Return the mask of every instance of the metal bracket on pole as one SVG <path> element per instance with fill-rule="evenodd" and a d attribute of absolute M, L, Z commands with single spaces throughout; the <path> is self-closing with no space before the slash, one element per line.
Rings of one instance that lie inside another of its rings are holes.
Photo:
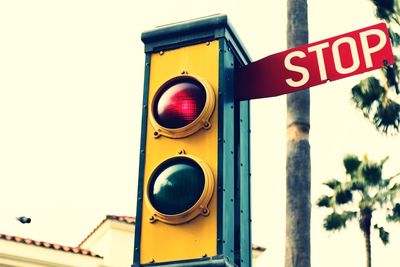
<path fill-rule="evenodd" d="M 214 257 L 209 257 L 200 259 L 180 261 L 175 262 L 163 263 L 157 263 L 141 265 L 144 267 L 235 267 L 235 266 L 228 262 L 228 260 L 223 256 L 216 256 Z"/>

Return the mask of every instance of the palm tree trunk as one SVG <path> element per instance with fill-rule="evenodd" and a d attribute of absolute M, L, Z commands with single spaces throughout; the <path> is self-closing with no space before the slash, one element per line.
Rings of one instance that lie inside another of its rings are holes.
<path fill-rule="evenodd" d="M 367 267 L 371 267 L 371 247 L 370 232 L 364 232 L 365 245 L 366 251 L 366 265 Z"/>
<path fill-rule="evenodd" d="M 371 229 L 372 211 L 370 208 L 366 208 L 362 210 L 361 209 L 361 214 L 359 224 L 360 224 L 360 228 L 363 233 L 365 242 L 366 256 L 366 265 L 367 267 L 371 267 L 371 238 L 370 240 L 371 234 Z"/>
<path fill-rule="evenodd" d="M 286 167 L 287 173 L 286 220 L 286 236 L 285 267 L 310 267 L 310 218 L 311 214 L 310 207 L 310 182 L 311 178 L 310 147 L 308 137 L 310 125 L 309 117 L 310 105 L 310 97 L 308 89 L 303 91 L 290 94 L 287 97 L 287 163 Z M 287 5 L 288 11 L 287 40 L 288 48 L 308 43 L 308 31 L 307 0 L 288 0 Z"/>

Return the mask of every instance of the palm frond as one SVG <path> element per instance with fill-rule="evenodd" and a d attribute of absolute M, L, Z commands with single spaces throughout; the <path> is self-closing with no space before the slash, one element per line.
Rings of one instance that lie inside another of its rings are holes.
<path fill-rule="evenodd" d="M 389 243 L 389 232 L 387 232 L 383 227 L 379 227 L 376 223 L 374 226 L 374 229 L 377 229 L 379 232 L 379 236 L 383 244 L 386 245 Z"/>
<path fill-rule="evenodd" d="M 390 189 L 389 187 L 388 193 L 390 200 L 391 201 L 392 201 L 399 195 L 400 191 L 400 185 L 399 183 L 395 183 Z"/>
<path fill-rule="evenodd" d="M 346 155 L 343 161 L 344 166 L 346 170 L 346 174 L 350 174 L 352 177 L 353 179 L 353 174 L 357 171 L 359 166 L 360 166 L 361 162 L 356 155 L 350 154 L 351 155 Z"/>
<path fill-rule="evenodd" d="M 391 42 L 393 46 L 399 46 L 400 44 L 400 34 L 399 34 L 393 30 L 393 29 L 389 27 L 388 29 L 390 40 L 391 38 Z"/>
<path fill-rule="evenodd" d="M 391 212 L 392 213 L 388 215 L 386 219 L 388 220 L 386 221 L 393 222 L 399 222 L 400 220 L 400 203 L 396 203 L 392 209 Z"/>
<path fill-rule="evenodd" d="M 364 116 L 369 117 L 369 113 L 371 112 L 374 102 L 380 99 L 384 95 L 385 91 L 384 87 L 381 86 L 379 80 L 374 77 L 369 77 L 362 80 L 356 85 L 351 89 L 352 95 L 352 100 L 355 104 L 357 108 L 361 109 L 364 114 Z"/>
<path fill-rule="evenodd" d="M 387 191 L 380 191 L 375 194 L 371 199 L 370 204 L 371 207 L 374 206 L 375 203 L 378 203 L 381 207 L 385 204 L 391 200 L 392 192 L 391 194 L 390 190 L 385 190 Z"/>
<path fill-rule="evenodd" d="M 374 185 L 373 186 L 377 185 L 381 182 L 382 178 L 382 167 L 379 165 L 375 163 L 371 162 L 368 162 L 364 163 L 361 170 L 362 176 L 363 176 L 365 181 L 370 185 Z"/>
<path fill-rule="evenodd" d="M 393 202 L 396 198 L 400 192 L 400 184 L 396 183 L 392 186 L 388 188 L 390 181 L 390 179 L 385 179 L 384 182 L 388 186 L 384 187 L 384 184 L 380 185 L 380 190 L 376 193 L 374 197 L 371 198 L 371 205 L 375 204 L 373 203 L 378 203 L 382 206 L 388 203 L 393 203 Z"/>
<path fill-rule="evenodd" d="M 393 0 L 371 0 L 375 6 L 376 8 L 375 12 L 377 17 L 384 20 L 390 23 L 391 17 L 395 11 L 395 1 Z"/>
<path fill-rule="evenodd" d="M 392 129 L 398 132 L 399 131 L 400 119 L 400 105 L 394 101 L 390 99 L 387 99 L 387 101 L 378 104 L 376 112 L 373 117 L 373 122 L 378 130 L 386 134 L 387 134 L 390 129 Z"/>
<path fill-rule="evenodd" d="M 387 161 L 389 158 L 389 156 L 387 156 L 381 160 L 380 163 L 381 168 L 383 168 L 383 166 Z"/>
<path fill-rule="evenodd" d="M 338 213 L 334 211 L 326 217 L 325 217 L 323 226 L 326 230 L 330 231 L 339 230 L 345 227 L 347 222 L 357 217 L 357 212 L 351 211 L 347 211 L 342 213 Z"/>
<path fill-rule="evenodd" d="M 399 74 L 397 64 L 393 64 L 393 65 L 386 66 L 383 68 L 382 69 L 384 76 L 386 79 L 386 83 L 388 87 L 389 88 L 393 86 L 395 89 L 396 94 L 399 94 L 399 84 L 398 86 L 399 78 Z"/>
<path fill-rule="evenodd" d="M 367 186 L 363 180 L 361 179 L 353 179 L 350 186 L 351 190 L 358 191 L 364 191 Z"/>
<path fill-rule="evenodd" d="M 391 181 L 391 179 L 382 179 L 380 183 L 379 182 L 379 187 L 380 189 L 384 189 L 388 187 Z"/>
<path fill-rule="evenodd" d="M 330 179 L 332 180 L 327 180 L 329 181 L 322 183 L 327 186 L 331 189 L 334 190 L 339 187 L 340 187 L 341 183 L 341 182 L 336 179 Z"/>
<path fill-rule="evenodd" d="M 333 206 L 333 204 L 332 197 L 330 196 L 325 195 L 321 196 L 316 202 L 317 206 L 322 207 L 328 207 L 328 208 Z"/>
<path fill-rule="evenodd" d="M 341 204 L 345 204 L 351 202 L 353 199 L 352 191 L 349 189 L 342 189 L 337 191 L 336 192 L 335 197 L 336 203 L 340 205 Z"/>
<path fill-rule="evenodd" d="M 365 117 L 371 120 L 379 132 L 386 134 L 391 131 L 398 132 L 400 123 L 400 104 L 388 97 L 388 91 L 382 86 L 377 78 L 373 77 L 369 77 L 360 81 L 359 83 L 352 88 L 352 100 L 356 107 L 360 109 Z M 398 75 L 397 64 L 396 67 L 392 66 L 387 66 L 384 72 L 387 78 L 386 83 L 390 86 L 394 86 L 397 93 L 400 89 L 398 87 Z"/>

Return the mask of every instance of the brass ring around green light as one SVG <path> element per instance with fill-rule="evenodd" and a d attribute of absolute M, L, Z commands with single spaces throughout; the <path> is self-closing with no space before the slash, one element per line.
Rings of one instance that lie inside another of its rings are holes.
<path fill-rule="evenodd" d="M 164 161 L 155 168 L 151 175 L 147 184 L 145 200 L 148 207 L 152 213 L 153 219 L 149 222 L 153 223 L 157 220 L 170 224 L 179 224 L 184 223 L 193 219 L 199 215 L 207 216 L 209 213 L 208 204 L 211 199 L 214 189 L 214 178 L 211 170 L 205 162 L 198 158 L 191 155 L 180 155 L 168 159 Z"/>

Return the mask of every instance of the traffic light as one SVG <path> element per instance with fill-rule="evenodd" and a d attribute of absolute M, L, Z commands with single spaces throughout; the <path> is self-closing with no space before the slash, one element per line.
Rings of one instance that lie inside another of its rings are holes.
<path fill-rule="evenodd" d="M 234 99 L 234 70 L 250 61 L 224 14 L 161 27 L 142 34 L 146 55 L 138 188 L 137 209 L 133 266 L 234 266 L 248 266 L 250 246 L 249 163 L 248 141 L 249 129 L 249 106 L 247 101 L 239 102 Z"/>

